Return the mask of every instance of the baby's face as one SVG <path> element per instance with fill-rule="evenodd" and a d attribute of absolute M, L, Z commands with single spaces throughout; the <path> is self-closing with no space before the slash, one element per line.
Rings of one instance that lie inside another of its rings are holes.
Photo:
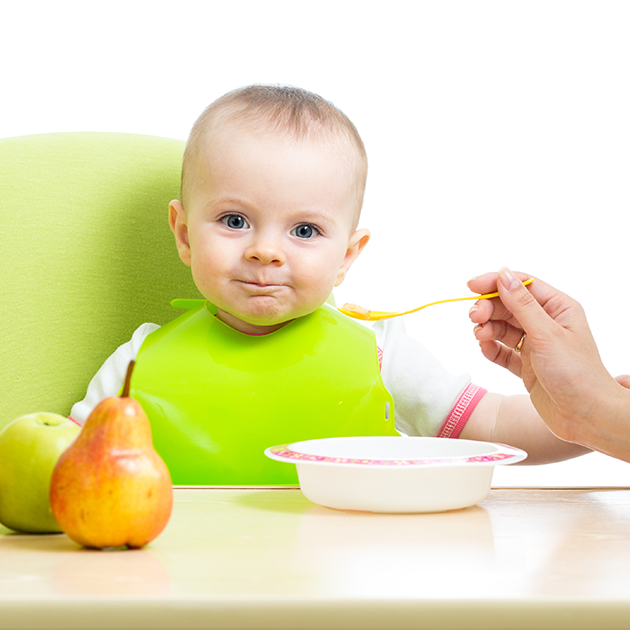
<path fill-rule="evenodd" d="M 194 280 L 203 296 L 218 307 L 218 317 L 236 329 L 251 333 L 271 332 L 286 322 L 314 311 L 325 302 L 333 288 L 343 280 L 346 272 L 369 238 L 367 230 L 353 231 L 353 219 L 357 201 L 356 182 L 349 150 L 340 140 L 331 145 L 320 140 L 293 140 L 279 133 L 270 135 L 226 125 L 213 134 L 203 157 L 204 178 L 192 188 L 185 210 L 178 201 L 171 204 L 171 222 L 182 260 L 191 267 Z"/>

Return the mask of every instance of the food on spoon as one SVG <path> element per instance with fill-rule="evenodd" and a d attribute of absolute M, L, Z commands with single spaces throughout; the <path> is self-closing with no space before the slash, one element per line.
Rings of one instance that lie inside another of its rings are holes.
<path fill-rule="evenodd" d="M 82 428 L 65 417 L 55 413 L 39 412 L 22 416 L 13 421 L 0 432 L 0 523 L 13 530 L 32 533 L 57 533 L 62 531 L 52 515 L 49 497 L 49 489 L 52 472 L 60 456 L 75 439 Z"/>
<path fill-rule="evenodd" d="M 356 314 L 356 318 L 368 320 L 371 314 L 371 311 L 356 304 L 346 303 L 340 310 L 343 312 L 350 312 Z"/>
<path fill-rule="evenodd" d="M 149 421 L 140 404 L 129 396 L 130 380 L 134 364 L 133 360 L 129 366 L 125 383 L 121 396 L 107 398 L 97 405 L 89 416 L 79 437 L 61 457 L 53 472 L 50 490 L 52 511 L 61 529 L 78 544 L 88 547 L 99 548 L 121 547 L 141 548 L 159 535 L 169 520 L 172 508 L 173 496 L 170 474 L 165 464 L 153 447 Z"/>

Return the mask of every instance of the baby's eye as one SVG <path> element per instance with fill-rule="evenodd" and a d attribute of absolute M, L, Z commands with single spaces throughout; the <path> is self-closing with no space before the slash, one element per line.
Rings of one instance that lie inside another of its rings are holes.
<path fill-rule="evenodd" d="M 301 239 L 309 239 L 321 232 L 315 226 L 308 224 L 302 224 L 295 228 L 291 233 Z"/>
<path fill-rule="evenodd" d="M 235 214 L 231 214 L 225 216 L 220 219 L 225 225 L 231 229 L 238 230 L 244 229 L 250 226 L 245 219 L 245 218 L 240 215 Z"/>

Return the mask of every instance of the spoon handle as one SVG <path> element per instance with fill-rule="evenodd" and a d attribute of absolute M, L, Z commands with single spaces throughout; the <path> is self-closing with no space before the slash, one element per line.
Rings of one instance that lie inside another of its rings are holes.
<path fill-rule="evenodd" d="M 366 321 L 375 321 L 392 318 L 413 313 L 434 305 L 451 302 L 468 300 L 489 299 L 500 296 L 498 292 L 493 293 L 440 300 L 423 305 L 407 311 L 397 312 L 369 311 L 369 315 L 341 308 L 337 309 L 347 315 L 356 319 L 360 319 Z M 527 285 L 532 283 L 535 278 L 530 278 L 522 284 Z"/>

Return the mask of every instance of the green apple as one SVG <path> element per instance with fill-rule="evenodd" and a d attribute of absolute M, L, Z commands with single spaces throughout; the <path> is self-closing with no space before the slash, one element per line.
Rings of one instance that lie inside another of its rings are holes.
<path fill-rule="evenodd" d="M 52 514 L 49 497 L 49 489 L 52 472 L 60 456 L 79 434 L 81 427 L 63 416 L 52 413 L 41 412 L 23 416 L 13 421 L 0 432 L 0 523 L 13 530 L 34 533 L 48 533 L 61 531 Z"/>

